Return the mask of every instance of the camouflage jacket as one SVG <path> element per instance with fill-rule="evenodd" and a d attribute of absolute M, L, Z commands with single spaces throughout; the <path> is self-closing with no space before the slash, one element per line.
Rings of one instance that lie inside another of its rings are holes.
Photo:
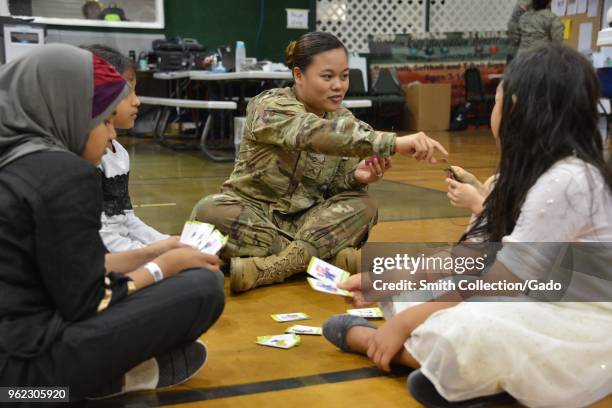
<path fill-rule="evenodd" d="M 514 36 L 514 41 L 519 45 L 519 52 L 546 45 L 553 43 L 563 43 L 564 27 L 559 17 L 546 8 L 542 10 L 525 12 L 519 20 L 518 29 Z"/>
<path fill-rule="evenodd" d="M 508 23 L 508 35 L 511 40 L 516 47 L 520 44 L 517 42 L 517 38 L 519 21 L 521 17 L 526 11 L 530 11 L 532 6 L 532 0 L 518 0 L 514 8 L 510 19 Z"/>
<path fill-rule="evenodd" d="M 293 214 L 309 208 L 342 191 L 365 189 L 354 177 L 354 172 L 360 160 L 372 155 L 387 157 L 393 154 L 396 135 L 392 133 L 374 131 L 369 125 L 356 119 L 348 109 L 341 108 L 334 112 L 327 112 L 323 118 L 306 111 L 304 105 L 296 97 L 292 87 L 265 91 L 251 100 L 247 107 L 247 117 L 238 159 L 230 178 L 222 185 L 222 192 L 234 194 L 269 205 L 269 210 L 287 214 Z"/>

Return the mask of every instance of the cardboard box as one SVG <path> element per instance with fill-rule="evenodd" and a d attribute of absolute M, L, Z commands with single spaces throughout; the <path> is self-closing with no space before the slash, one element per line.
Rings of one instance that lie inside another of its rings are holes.
<path fill-rule="evenodd" d="M 406 102 L 402 116 L 402 128 L 406 130 L 431 131 L 439 131 L 449 129 L 451 102 L 451 84 L 425 84 L 414 82 L 403 86 Z"/>

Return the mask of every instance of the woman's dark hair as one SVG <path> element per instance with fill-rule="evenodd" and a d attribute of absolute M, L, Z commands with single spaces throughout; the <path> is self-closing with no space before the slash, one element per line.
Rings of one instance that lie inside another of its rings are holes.
<path fill-rule="evenodd" d="M 285 51 L 285 56 L 286 64 L 292 71 L 294 67 L 299 67 L 301 71 L 305 71 L 307 67 L 311 64 L 313 57 L 323 52 L 336 49 L 341 48 L 348 54 L 347 49 L 339 39 L 332 34 L 325 32 L 311 32 L 300 36 L 298 40 L 290 42 Z"/>
<path fill-rule="evenodd" d="M 532 6 L 534 10 L 541 10 L 546 8 L 550 5 L 551 1 L 552 0 L 532 0 Z"/>
<path fill-rule="evenodd" d="M 485 201 L 484 208 L 470 229 L 461 240 L 477 237 L 493 242 L 498 242 L 513 231 L 528 192 L 542 174 L 563 158 L 574 156 L 593 166 L 600 172 L 608 188 L 612 191 L 612 172 L 604 161 L 602 137 L 598 130 L 598 106 L 600 86 L 596 73 L 589 62 L 578 52 L 564 46 L 547 46 L 520 54 L 507 67 L 502 84 L 503 92 L 502 116 L 499 132 L 499 139 L 501 154 L 497 180 L 492 191 Z"/>
<path fill-rule="evenodd" d="M 134 62 L 114 48 L 105 45 L 97 44 L 91 45 L 83 45 L 79 47 L 91 52 L 96 55 L 102 58 L 108 62 L 122 75 L 129 69 L 134 70 L 136 69 Z"/>

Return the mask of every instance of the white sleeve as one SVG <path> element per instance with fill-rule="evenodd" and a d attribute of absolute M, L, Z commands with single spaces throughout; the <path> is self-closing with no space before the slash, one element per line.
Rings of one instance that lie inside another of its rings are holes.
<path fill-rule="evenodd" d="M 553 265 L 563 255 L 565 246 L 561 243 L 575 242 L 588 223 L 592 203 L 587 182 L 583 173 L 575 171 L 575 166 L 572 168 L 559 166 L 550 170 L 538 179 L 527 195 L 514 229 L 511 234 L 503 239 L 504 246 L 496 258 L 521 279 L 542 279 L 547 275 Z"/>
<path fill-rule="evenodd" d="M 141 248 L 145 246 L 145 245 L 138 241 L 134 240 L 127 236 L 120 234 L 119 231 L 109 228 L 103 226 L 99 232 L 103 242 L 109 252 L 113 253 L 120 252 L 124 252 L 129 250 Z"/>
<path fill-rule="evenodd" d="M 130 210 L 125 212 L 126 218 L 125 226 L 128 230 L 128 235 L 147 245 L 161 240 L 169 238 L 169 235 L 164 234 L 151 227 L 146 224 Z"/>

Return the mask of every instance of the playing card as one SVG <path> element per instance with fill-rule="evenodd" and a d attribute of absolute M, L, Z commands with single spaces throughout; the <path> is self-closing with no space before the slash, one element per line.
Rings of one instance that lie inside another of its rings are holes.
<path fill-rule="evenodd" d="M 308 335 L 322 335 L 322 328 L 318 327 L 309 326 L 301 325 L 296 325 L 289 327 L 286 331 L 286 333 L 290 333 Z"/>
<path fill-rule="evenodd" d="M 317 279 L 321 281 L 327 282 L 335 284 L 345 281 L 350 275 L 349 273 L 343 270 L 316 257 L 312 257 L 310 261 L 307 269 L 307 273 Z"/>
<path fill-rule="evenodd" d="M 300 336 L 293 334 L 285 334 L 281 335 L 263 336 L 258 336 L 256 342 L 257 344 L 265 346 L 287 349 L 294 347 L 300 344 L 301 340 Z"/>
<path fill-rule="evenodd" d="M 180 240 L 183 243 L 199 248 L 207 241 L 214 229 L 213 225 L 207 223 L 203 223 L 195 221 L 186 221 Z"/>
<path fill-rule="evenodd" d="M 187 221 L 184 225 L 180 238 L 180 242 L 183 243 L 188 244 L 189 237 L 192 233 L 197 227 L 197 223 L 193 221 Z"/>
<path fill-rule="evenodd" d="M 298 312 L 299 313 L 277 314 L 270 315 L 272 319 L 278 322 L 288 322 L 302 320 L 307 320 L 312 319 L 308 315 L 304 313 Z"/>
<path fill-rule="evenodd" d="M 321 281 L 311 278 L 307 278 L 308 282 L 313 289 L 321 292 L 326 293 L 343 296 L 349 297 L 353 297 L 353 293 L 342 289 L 337 288 L 334 283 L 329 282 Z"/>
<path fill-rule="evenodd" d="M 198 247 L 200 251 L 212 254 L 216 254 L 227 242 L 228 238 L 221 233 L 217 230 L 214 230 L 210 235 L 205 243 Z"/>
<path fill-rule="evenodd" d="M 367 308 L 353 309 L 349 309 L 348 308 L 347 313 L 354 316 L 363 317 L 361 318 L 378 319 L 383 318 L 383 313 L 381 309 L 377 307 L 375 308 Z"/>

